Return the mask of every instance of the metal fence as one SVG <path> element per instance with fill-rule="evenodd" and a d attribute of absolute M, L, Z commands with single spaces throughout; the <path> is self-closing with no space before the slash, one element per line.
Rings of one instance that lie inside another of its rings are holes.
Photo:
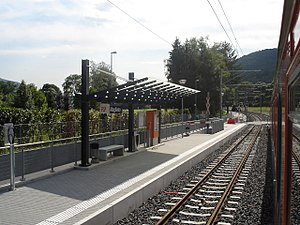
<path fill-rule="evenodd" d="M 38 145 L 42 145 L 46 144 L 55 140 L 66 142 L 70 141 L 70 137 L 71 138 L 81 137 L 81 123 L 77 121 L 71 121 L 67 122 L 58 123 L 28 124 L 18 124 L 14 125 L 14 130 L 15 138 L 14 142 L 19 145 L 26 144 L 30 143 Z M 121 130 L 127 129 L 128 125 L 128 121 L 122 118 L 110 119 L 112 120 L 103 119 L 95 121 L 90 121 L 89 124 L 90 132 L 89 130 L 90 135 L 99 134 L 104 134 L 109 132 L 113 132 Z M 2 147 L 4 146 L 4 138 L 3 125 L 0 125 L 0 155 L 5 153 L 5 151 Z"/>
<path fill-rule="evenodd" d="M 55 167 L 71 163 L 77 164 L 80 159 L 81 153 L 81 149 L 80 136 L 76 137 L 52 140 L 41 142 L 26 144 L 16 144 L 16 148 L 15 161 L 16 169 L 15 167 L 16 176 L 20 176 L 22 180 L 25 179 L 25 175 L 31 173 L 43 170 L 55 171 Z M 122 144 L 126 149 L 128 146 L 128 130 L 119 130 L 113 133 L 109 132 L 90 135 L 90 143 L 97 142 L 102 146 L 113 144 Z M 174 123 L 172 124 L 168 124 L 162 125 L 161 132 L 161 137 L 162 141 L 176 136 L 180 136 L 186 132 L 187 123 Z M 3 180 L 9 179 L 10 175 L 10 155 L 7 153 L 0 156 L 0 181 Z M 147 141 L 147 133 L 145 128 L 135 129 L 135 133 L 139 136 L 138 144 L 145 145 Z M 189 124 L 189 132 L 192 132 L 201 128 L 206 125 L 198 123 Z M 4 147 L 8 153 L 9 148 L 9 147 Z"/>
<path fill-rule="evenodd" d="M 50 141 L 55 140 L 61 140 L 66 139 L 67 143 L 70 138 L 81 137 L 81 121 L 67 121 L 69 122 L 53 123 L 27 124 L 14 124 L 15 142 L 17 145 L 31 143 L 42 144 L 46 144 Z M 89 135 L 100 134 L 111 135 L 107 133 L 128 129 L 128 118 L 121 117 L 115 118 L 105 118 L 107 119 L 93 120 L 89 121 Z M 162 125 L 175 123 L 181 121 L 181 115 L 167 115 L 162 118 Z M 3 125 L 0 125 L 0 155 L 6 153 L 3 150 L 4 142 L 4 138 Z M 189 120 L 189 115 L 184 115 L 184 121 Z M 137 128 L 137 118 L 135 118 L 135 128 Z"/>
<path fill-rule="evenodd" d="M 26 174 L 48 169 L 53 172 L 56 167 L 70 163 L 76 164 L 80 160 L 81 152 L 81 144 L 80 140 L 81 136 L 81 124 L 77 121 L 51 124 L 24 124 L 14 125 L 15 139 L 15 167 L 16 175 L 24 179 Z M 102 146 L 114 144 L 122 144 L 126 149 L 128 146 L 128 120 L 121 118 L 114 118 L 110 120 L 104 119 L 96 121 L 90 121 L 90 143 L 97 141 Z M 201 129 L 206 125 L 199 122 L 190 123 L 186 122 L 182 123 L 180 114 L 179 116 L 170 116 L 162 118 L 161 133 L 160 137 L 162 141 L 185 133 Z M 10 175 L 10 163 L 9 146 L 4 146 L 4 137 L 3 126 L 0 125 L 0 181 L 8 179 Z M 135 124 L 135 133 L 139 135 L 138 143 L 145 146 L 147 142 L 147 132 L 145 127 L 139 128 Z M 183 119 L 186 120 L 189 118 L 186 114 Z"/>

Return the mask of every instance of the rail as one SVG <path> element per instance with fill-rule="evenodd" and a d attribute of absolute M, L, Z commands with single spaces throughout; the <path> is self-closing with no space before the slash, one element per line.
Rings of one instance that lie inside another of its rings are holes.
<path fill-rule="evenodd" d="M 254 126 L 242 137 L 229 149 L 227 154 L 214 166 L 210 169 L 198 183 L 169 210 L 166 213 L 156 224 L 157 225 L 163 225 L 168 223 L 184 204 L 202 187 L 217 169 L 221 167 L 221 166 L 236 149 L 250 134 L 253 130 Z M 246 153 L 243 159 L 240 163 L 236 172 L 235 173 L 221 199 L 209 220 L 208 224 L 214 224 L 215 221 L 232 187 L 245 164 L 246 161 L 257 138 L 260 132 L 261 128 L 261 126 L 260 126 L 259 131 L 256 133 L 255 137 L 248 148 Z"/>
<path fill-rule="evenodd" d="M 298 155 L 296 154 L 294 150 L 292 151 L 292 155 L 294 158 L 300 169 L 300 159 Z M 298 137 L 294 134 L 293 135 L 294 139 L 297 140 L 300 145 L 300 138 Z"/>
<path fill-rule="evenodd" d="M 246 151 L 246 153 L 240 163 L 229 184 L 223 194 L 220 200 L 210 218 L 207 223 L 207 225 L 210 225 L 215 224 L 216 220 L 217 220 L 223 206 L 233 188 L 233 187 L 242 171 L 250 154 L 255 143 L 261 131 L 261 126 L 258 131 L 255 135 L 255 136 L 249 145 Z"/>

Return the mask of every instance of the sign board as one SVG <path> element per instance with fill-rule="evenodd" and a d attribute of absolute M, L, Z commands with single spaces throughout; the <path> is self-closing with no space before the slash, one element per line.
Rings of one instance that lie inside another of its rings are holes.
<path fill-rule="evenodd" d="M 144 112 L 138 112 L 138 128 L 142 128 L 146 126 L 145 122 L 146 118 L 146 113 Z"/>
<path fill-rule="evenodd" d="M 6 125 L 5 123 L 3 127 L 4 131 L 4 143 L 5 145 L 10 144 L 12 144 L 14 138 L 13 123 L 6 123 Z"/>
<path fill-rule="evenodd" d="M 111 105 L 110 108 L 110 113 L 122 113 L 122 106 L 120 105 L 114 104 L 116 105 Z"/>
<path fill-rule="evenodd" d="M 206 111 L 207 119 L 209 119 L 210 113 L 210 109 L 209 111 L 210 105 L 210 96 L 208 91 L 206 99 Z"/>
<path fill-rule="evenodd" d="M 109 114 L 110 112 L 110 104 L 108 104 L 100 103 L 100 113 L 103 114 Z"/>

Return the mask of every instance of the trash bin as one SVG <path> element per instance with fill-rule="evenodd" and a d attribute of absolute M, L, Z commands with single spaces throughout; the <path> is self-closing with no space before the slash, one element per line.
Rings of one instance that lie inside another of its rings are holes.
<path fill-rule="evenodd" d="M 140 137 L 138 133 L 136 132 L 134 132 L 134 136 L 133 141 L 134 142 L 133 145 L 133 151 L 137 151 L 138 149 L 138 147 L 140 143 Z"/>
<path fill-rule="evenodd" d="M 90 143 L 90 147 L 91 159 L 92 157 L 91 163 L 99 163 L 99 159 L 98 155 L 99 151 L 98 152 L 99 146 L 99 144 L 97 143 Z"/>
<path fill-rule="evenodd" d="M 187 123 L 185 129 L 185 135 L 188 136 L 190 135 L 190 128 L 189 123 Z"/>
<path fill-rule="evenodd" d="M 206 124 L 207 135 L 208 134 L 212 134 L 212 126 L 213 126 L 211 121 L 207 121 Z"/>
<path fill-rule="evenodd" d="M 135 147 L 138 148 L 140 143 L 140 136 L 137 132 L 135 135 Z"/>

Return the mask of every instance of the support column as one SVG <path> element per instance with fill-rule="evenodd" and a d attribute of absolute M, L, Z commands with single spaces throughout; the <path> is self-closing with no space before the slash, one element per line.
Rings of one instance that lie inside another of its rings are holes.
<path fill-rule="evenodd" d="M 130 152 L 134 152 L 135 150 L 134 141 L 135 143 L 134 136 L 134 108 L 133 103 L 129 103 L 128 107 L 129 113 L 128 134 L 128 151 Z M 129 79 L 130 81 L 134 81 L 134 74 L 135 73 L 131 72 L 129 74 Z"/>
<path fill-rule="evenodd" d="M 128 111 L 129 109 L 129 122 L 128 127 L 129 125 L 128 130 L 128 148 L 129 152 L 133 152 L 135 151 L 134 140 L 135 142 L 134 137 L 134 108 L 132 103 L 130 103 L 129 106 Z"/>
<path fill-rule="evenodd" d="M 81 162 L 80 166 L 85 167 L 90 166 L 89 159 L 89 102 L 88 98 L 89 92 L 89 60 L 82 60 L 82 86 L 81 107 L 81 111 L 82 115 L 81 120 Z"/>
<path fill-rule="evenodd" d="M 161 143 L 161 120 L 162 122 L 161 115 L 161 106 L 158 107 L 159 113 L 159 130 L 158 143 Z"/>
<path fill-rule="evenodd" d="M 222 72 L 220 75 L 220 118 L 222 118 L 223 109 L 222 94 Z"/>

